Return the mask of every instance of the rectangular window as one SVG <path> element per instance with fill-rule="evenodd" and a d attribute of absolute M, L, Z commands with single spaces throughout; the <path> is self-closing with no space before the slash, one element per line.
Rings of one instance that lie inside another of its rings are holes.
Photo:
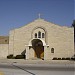
<path fill-rule="evenodd" d="M 35 38 L 37 38 L 37 33 L 35 33 Z"/>
<path fill-rule="evenodd" d="M 38 34 L 38 38 L 41 38 L 41 32 L 39 30 Z"/>
<path fill-rule="evenodd" d="M 42 38 L 44 38 L 44 33 L 42 33 Z"/>

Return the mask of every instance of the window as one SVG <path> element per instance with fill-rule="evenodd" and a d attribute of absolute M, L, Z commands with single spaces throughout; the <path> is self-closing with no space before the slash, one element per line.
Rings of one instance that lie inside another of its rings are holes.
<path fill-rule="evenodd" d="M 37 38 L 37 33 L 35 33 L 35 38 Z"/>
<path fill-rule="evenodd" d="M 41 32 L 39 30 L 38 34 L 38 38 L 41 38 Z"/>
<path fill-rule="evenodd" d="M 44 38 L 44 33 L 42 33 L 42 38 Z"/>
<path fill-rule="evenodd" d="M 54 53 L 54 48 L 51 48 L 51 53 Z"/>

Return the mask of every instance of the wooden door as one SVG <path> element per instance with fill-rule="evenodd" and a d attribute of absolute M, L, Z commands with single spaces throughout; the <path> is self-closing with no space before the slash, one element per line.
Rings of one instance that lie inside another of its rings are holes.
<path fill-rule="evenodd" d="M 39 58 L 43 58 L 44 56 L 44 50 L 43 46 L 36 46 L 35 51 L 35 57 Z"/>

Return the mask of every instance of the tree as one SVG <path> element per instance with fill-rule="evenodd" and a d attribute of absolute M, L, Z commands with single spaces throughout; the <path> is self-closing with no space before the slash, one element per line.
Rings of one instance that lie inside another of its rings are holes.
<path fill-rule="evenodd" d="M 75 28 L 75 20 L 73 20 L 72 26 Z"/>
<path fill-rule="evenodd" d="M 73 20 L 72 27 L 74 27 L 74 61 L 75 59 L 75 20 Z"/>
<path fill-rule="evenodd" d="M 74 57 L 73 55 L 75 61 L 75 20 L 73 20 L 72 27 L 74 27 Z"/>
<path fill-rule="evenodd" d="M 72 27 L 74 27 L 74 44 L 75 42 L 75 20 L 73 20 Z"/>

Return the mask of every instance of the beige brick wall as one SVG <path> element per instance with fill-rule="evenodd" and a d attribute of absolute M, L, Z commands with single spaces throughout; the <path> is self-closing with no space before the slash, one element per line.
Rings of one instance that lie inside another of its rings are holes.
<path fill-rule="evenodd" d="M 72 28 L 63 27 L 59 27 L 55 29 L 49 29 L 53 31 L 50 33 L 48 33 L 48 44 L 50 45 L 50 49 L 52 48 L 56 49 L 54 50 L 55 52 L 53 56 L 58 57 L 71 57 L 74 53 L 74 36 L 73 35 L 74 33 Z"/>
<path fill-rule="evenodd" d="M 16 30 L 11 30 L 9 33 L 9 52 L 8 50 L 9 54 L 13 54 L 14 48 L 14 31 Z"/>
<path fill-rule="evenodd" d="M 8 53 L 8 47 L 9 49 L 8 44 L 0 44 L 0 59 L 5 58 L 7 57 Z"/>

